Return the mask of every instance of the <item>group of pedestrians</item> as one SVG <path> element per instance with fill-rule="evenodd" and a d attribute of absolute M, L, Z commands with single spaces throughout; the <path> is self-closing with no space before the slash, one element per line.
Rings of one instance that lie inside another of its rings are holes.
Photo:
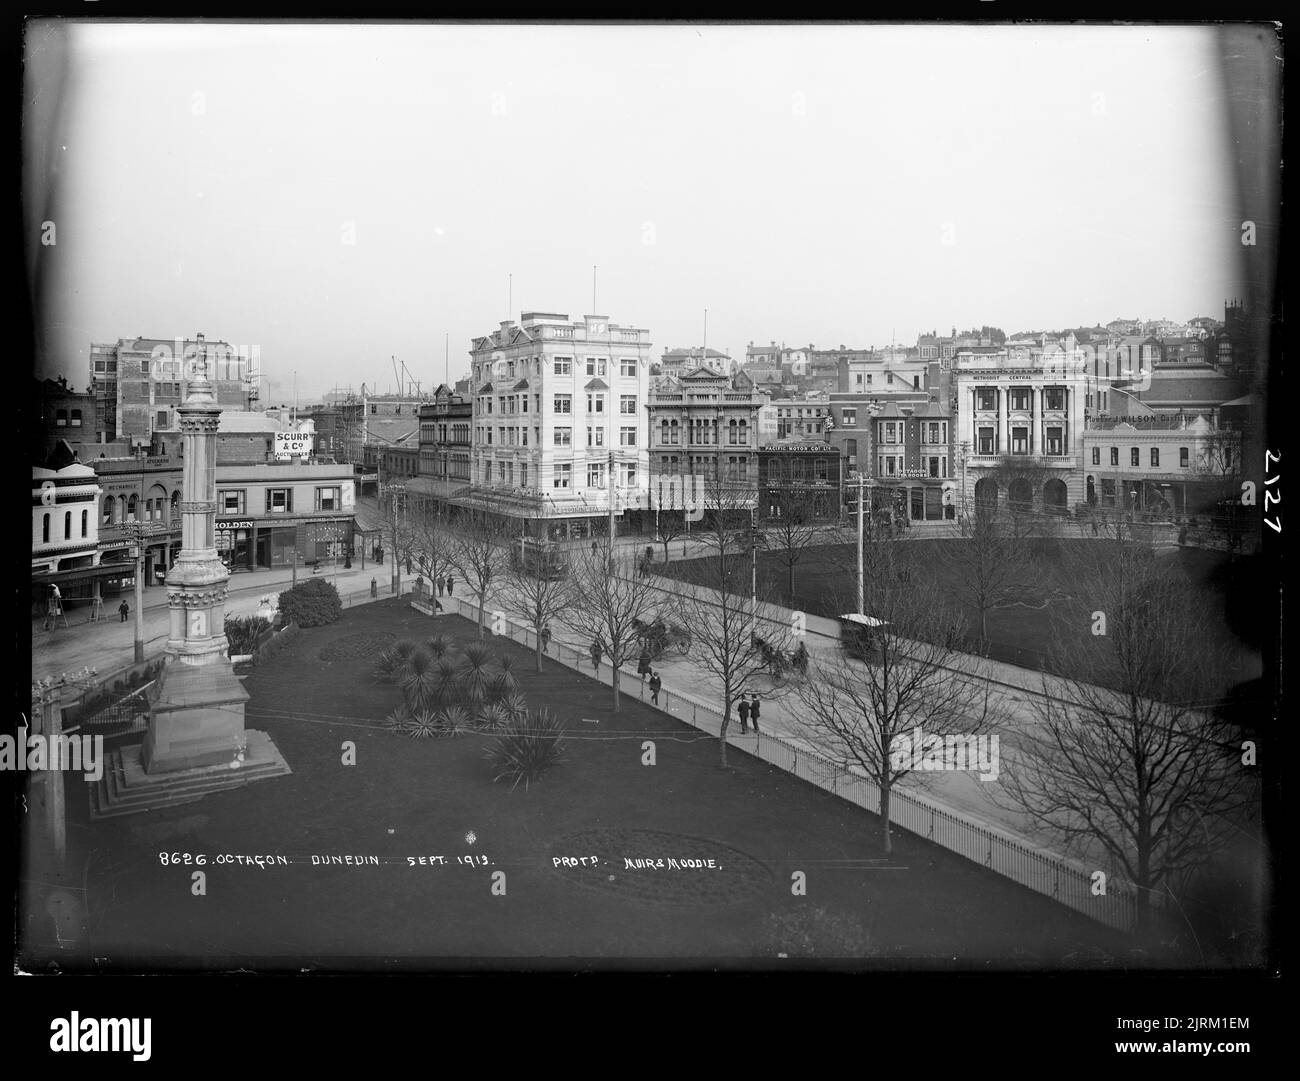
<path fill-rule="evenodd" d="M 445 579 L 441 578 L 436 579 L 436 583 L 438 596 L 443 596 L 445 587 L 446 595 L 450 596 L 453 595 L 454 579 L 453 575 L 448 575 Z"/>

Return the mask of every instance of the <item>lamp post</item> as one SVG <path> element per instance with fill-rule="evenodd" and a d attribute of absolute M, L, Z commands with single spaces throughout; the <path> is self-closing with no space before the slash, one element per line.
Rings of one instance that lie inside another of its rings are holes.
<path fill-rule="evenodd" d="M 136 664 L 144 661 L 143 593 L 144 561 L 144 523 L 140 522 L 138 518 L 131 523 L 136 552 L 135 581 L 135 589 L 134 660 Z"/>

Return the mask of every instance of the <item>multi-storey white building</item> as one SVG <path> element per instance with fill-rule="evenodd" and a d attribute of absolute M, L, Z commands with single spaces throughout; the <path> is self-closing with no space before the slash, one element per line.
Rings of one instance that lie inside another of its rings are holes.
<path fill-rule="evenodd" d="M 1063 511 L 1084 499 L 1080 454 L 1085 412 L 1086 374 L 1079 363 L 1066 363 L 1025 346 L 1008 346 L 997 350 L 960 350 L 954 359 L 957 412 L 956 446 L 964 505 L 1002 503 L 1009 497 L 1040 509 Z M 1014 476 L 1016 464 L 1023 464 L 1025 476 Z"/>
<path fill-rule="evenodd" d="M 567 314 L 523 313 L 519 324 L 504 320 L 497 331 L 473 340 L 471 352 L 472 437 L 471 497 L 457 502 L 477 504 L 512 518 L 523 519 L 554 539 L 600 533 L 609 510 L 610 472 L 612 467 L 616 514 L 628 506 L 639 506 L 648 487 L 648 413 L 650 344 L 648 330 L 614 325 L 604 315 L 589 315 L 572 322 Z"/>

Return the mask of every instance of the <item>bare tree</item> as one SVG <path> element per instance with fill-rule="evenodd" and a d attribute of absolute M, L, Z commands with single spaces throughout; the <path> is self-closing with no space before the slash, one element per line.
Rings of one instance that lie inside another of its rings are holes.
<path fill-rule="evenodd" d="M 765 475 L 760 483 L 761 498 L 758 515 L 763 524 L 768 542 L 777 559 L 786 569 L 787 585 L 786 596 L 792 603 L 795 590 L 795 568 L 811 545 L 816 541 L 819 525 L 838 511 L 834 489 L 816 487 L 823 482 L 806 474 L 810 464 L 804 454 L 783 454 L 767 458 L 764 462 Z"/>
<path fill-rule="evenodd" d="M 436 583 L 445 579 L 451 568 L 450 554 L 453 538 L 450 526 L 450 512 L 439 501 L 429 498 L 415 497 L 409 500 L 408 509 L 412 553 L 418 564 L 420 573 L 429 577 Z"/>
<path fill-rule="evenodd" d="M 734 704 L 743 696 L 742 692 L 765 668 L 765 655 L 760 638 L 772 649 L 787 650 L 791 643 L 791 627 L 779 615 L 766 594 L 760 598 L 754 593 L 753 538 L 738 532 L 729 524 L 748 511 L 748 492 L 712 480 L 705 486 L 705 501 L 712 512 L 697 535 L 705 550 L 681 576 L 682 585 L 669 607 L 681 623 L 691 631 L 692 659 L 721 683 L 723 717 L 719 741 L 720 767 L 727 768 L 727 736 Z"/>
<path fill-rule="evenodd" d="M 415 531 L 412 524 L 408 495 L 403 487 L 388 488 L 385 494 L 386 510 L 381 536 L 391 558 L 391 569 L 392 588 L 394 595 L 400 595 L 402 563 L 412 557 L 415 543 Z"/>
<path fill-rule="evenodd" d="M 641 575 L 634 555 L 612 551 L 607 537 L 597 544 L 595 551 L 581 550 L 570 569 L 565 620 L 570 627 L 600 647 L 613 668 L 613 712 L 620 712 L 620 670 L 639 650 L 638 624 L 649 621 L 657 606 L 657 588 L 648 577 Z"/>
<path fill-rule="evenodd" d="M 1200 865 L 1227 840 L 1234 815 L 1254 799 L 1252 782 L 1242 764 L 1233 729 L 1217 718 L 1211 706 L 1222 685 L 1217 651 L 1205 645 L 1213 640 L 1208 607 L 1176 569 L 1156 559 L 1145 545 L 1135 543 L 1120 524 L 1111 537 L 1079 553 L 1074 571 L 1086 585 L 1086 605 L 1063 614 L 1052 635 L 1053 669 L 1073 675 L 1053 683 L 1052 694 L 1035 698 L 1036 726 L 1027 734 L 1018 768 L 1007 775 L 1006 789 L 1013 801 L 1069 845 L 1100 847 L 1136 890 L 1138 931 L 1150 930 L 1151 897 Z"/>
<path fill-rule="evenodd" d="M 486 601 L 494 581 L 499 578 L 507 560 L 507 546 L 511 533 L 503 518 L 485 511 L 462 508 L 457 516 L 453 529 L 453 538 L 448 548 L 446 557 L 451 566 L 456 569 L 477 598 L 479 607 L 478 637 L 483 639 Z"/>
<path fill-rule="evenodd" d="M 996 482 L 999 492 L 1006 492 L 1006 498 L 995 514 L 1003 521 L 1006 532 L 1015 540 L 1023 540 L 1042 532 L 1047 515 L 1043 494 L 1045 482 L 1057 475 L 1042 459 L 1025 455 L 1004 455 L 983 476 Z"/>
<path fill-rule="evenodd" d="M 948 768 L 979 768 L 979 740 L 1000 723 L 1000 712 L 992 705 L 986 673 L 956 648 L 961 620 L 931 583 L 901 582 L 896 576 L 883 573 L 866 581 L 866 608 L 884 624 L 875 628 L 869 660 L 834 658 L 814 662 L 798 690 L 803 706 L 799 723 L 813 741 L 836 759 L 857 765 L 878 788 L 881 839 L 884 852 L 891 852 L 890 801 L 896 784 L 919 764 L 933 765 L 935 753 Z M 879 545 L 880 567 L 894 559 L 888 545 Z M 922 746 L 913 747 L 916 730 L 920 728 Z"/>
<path fill-rule="evenodd" d="M 956 595 L 975 613 L 980 646 L 982 650 L 989 646 L 988 613 L 1006 605 L 1023 588 L 1029 569 L 1029 554 L 1025 539 L 1009 516 L 977 510 L 976 514 L 962 523 L 962 535 L 943 544 L 941 552 L 953 572 L 950 576 Z"/>
<path fill-rule="evenodd" d="M 573 603 L 571 583 L 567 580 L 567 572 L 551 572 L 548 567 L 536 564 L 531 565 L 524 559 L 512 558 L 507 563 L 501 582 L 501 599 L 509 609 L 524 618 L 533 629 L 537 639 L 535 650 L 536 671 L 542 672 L 543 637 L 552 622 L 560 619 Z"/>

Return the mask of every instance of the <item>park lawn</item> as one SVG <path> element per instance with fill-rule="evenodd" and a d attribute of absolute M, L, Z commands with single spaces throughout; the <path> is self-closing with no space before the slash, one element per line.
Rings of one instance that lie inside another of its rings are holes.
<path fill-rule="evenodd" d="M 492 783 L 482 735 L 416 742 L 373 727 L 397 702 L 396 688 L 372 681 L 370 657 L 326 662 L 319 655 L 329 644 L 384 635 L 419 638 L 437 630 L 460 644 L 474 639 L 474 625 L 455 616 L 433 621 L 391 600 L 348 610 L 336 625 L 308 630 L 248 678 L 248 727 L 269 732 L 295 772 L 161 812 L 90 823 L 82 799 L 74 797 L 73 845 L 92 855 L 87 876 L 92 952 L 100 967 L 221 968 L 247 961 L 261 968 L 427 966 L 527 959 L 668 959 L 677 967 L 711 958 L 760 958 L 764 965 L 784 964 L 766 930 L 774 915 L 817 907 L 864 927 L 872 945 L 865 963 L 1011 967 L 1130 963 L 1126 938 L 934 845 L 896 830 L 893 858 L 880 852 L 876 817 L 734 749 L 726 773 L 717 767 L 717 742 L 625 695 L 619 716 L 610 712 L 608 688 L 549 661 L 538 675 L 525 649 L 495 638 L 491 648 L 512 654 L 529 706 L 546 706 L 566 721 L 565 758 L 527 791 Z M 592 880 L 626 874 L 623 858 L 716 855 L 721 871 L 655 871 L 657 900 Z M 641 830 L 677 836 L 653 852 L 634 840 L 588 852 L 567 839 L 594 829 L 616 838 Z M 159 851 L 208 853 L 206 897 L 191 895 L 192 867 L 161 866 Z M 285 855 L 294 862 L 265 869 L 212 864 L 216 853 Z M 311 854 L 389 857 L 381 866 L 311 866 Z M 557 871 L 552 856 L 601 856 L 600 872 Z M 841 954 L 836 931 L 812 930 L 817 956 Z M 404 856 L 447 856 L 450 867 L 407 867 Z M 807 875 L 807 897 L 790 895 L 794 871 Z M 489 867 L 457 866 L 455 856 L 486 855 Z M 657 765 L 642 765 L 642 741 L 656 742 Z M 491 895 L 492 874 L 505 872 L 506 896 Z M 356 765 L 342 765 L 344 741 L 356 743 Z M 746 864 L 748 877 L 727 876 L 727 859 Z M 718 877 L 700 895 L 702 873 Z"/>
<path fill-rule="evenodd" d="M 1061 559 L 1037 558 L 1040 584 L 1024 588 L 1007 606 L 988 612 L 989 656 L 996 660 L 1035 669 L 1050 668 L 1050 645 L 1064 605 L 1075 608 L 1081 617 L 1073 621 L 1081 636 L 1089 633 L 1089 605 Z M 794 609 L 832 618 L 857 609 L 855 548 L 850 544 L 809 546 L 796 565 L 794 598 L 788 596 L 788 570 L 777 551 L 759 552 L 759 587 Z M 1229 568 L 1225 554 L 1186 549 L 1173 553 L 1188 576 L 1204 590 L 1207 604 L 1219 618 L 1219 633 L 1206 647 L 1230 652 L 1241 662 L 1228 675 L 1224 693 L 1237 682 L 1259 677 L 1257 629 L 1240 603 L 1245 590 L 1241 577 L 1254 572 L 1244 563 Z M 957 569 L 945 556 L 941 546 L 969 543 L 959 539 L 922 538 L 896 542 L 898 563 L 918 580 L 935 580 L 942 595 L 957 599 Z M 675 578 L 688 574 L 694 559 L 655 568 Z M 977 650 L 978 613 L 972 606 L 967 611 L 971 650 Z M 1061 547 L 1093 543 L 1086 540 L 1062 539 Z"/>

